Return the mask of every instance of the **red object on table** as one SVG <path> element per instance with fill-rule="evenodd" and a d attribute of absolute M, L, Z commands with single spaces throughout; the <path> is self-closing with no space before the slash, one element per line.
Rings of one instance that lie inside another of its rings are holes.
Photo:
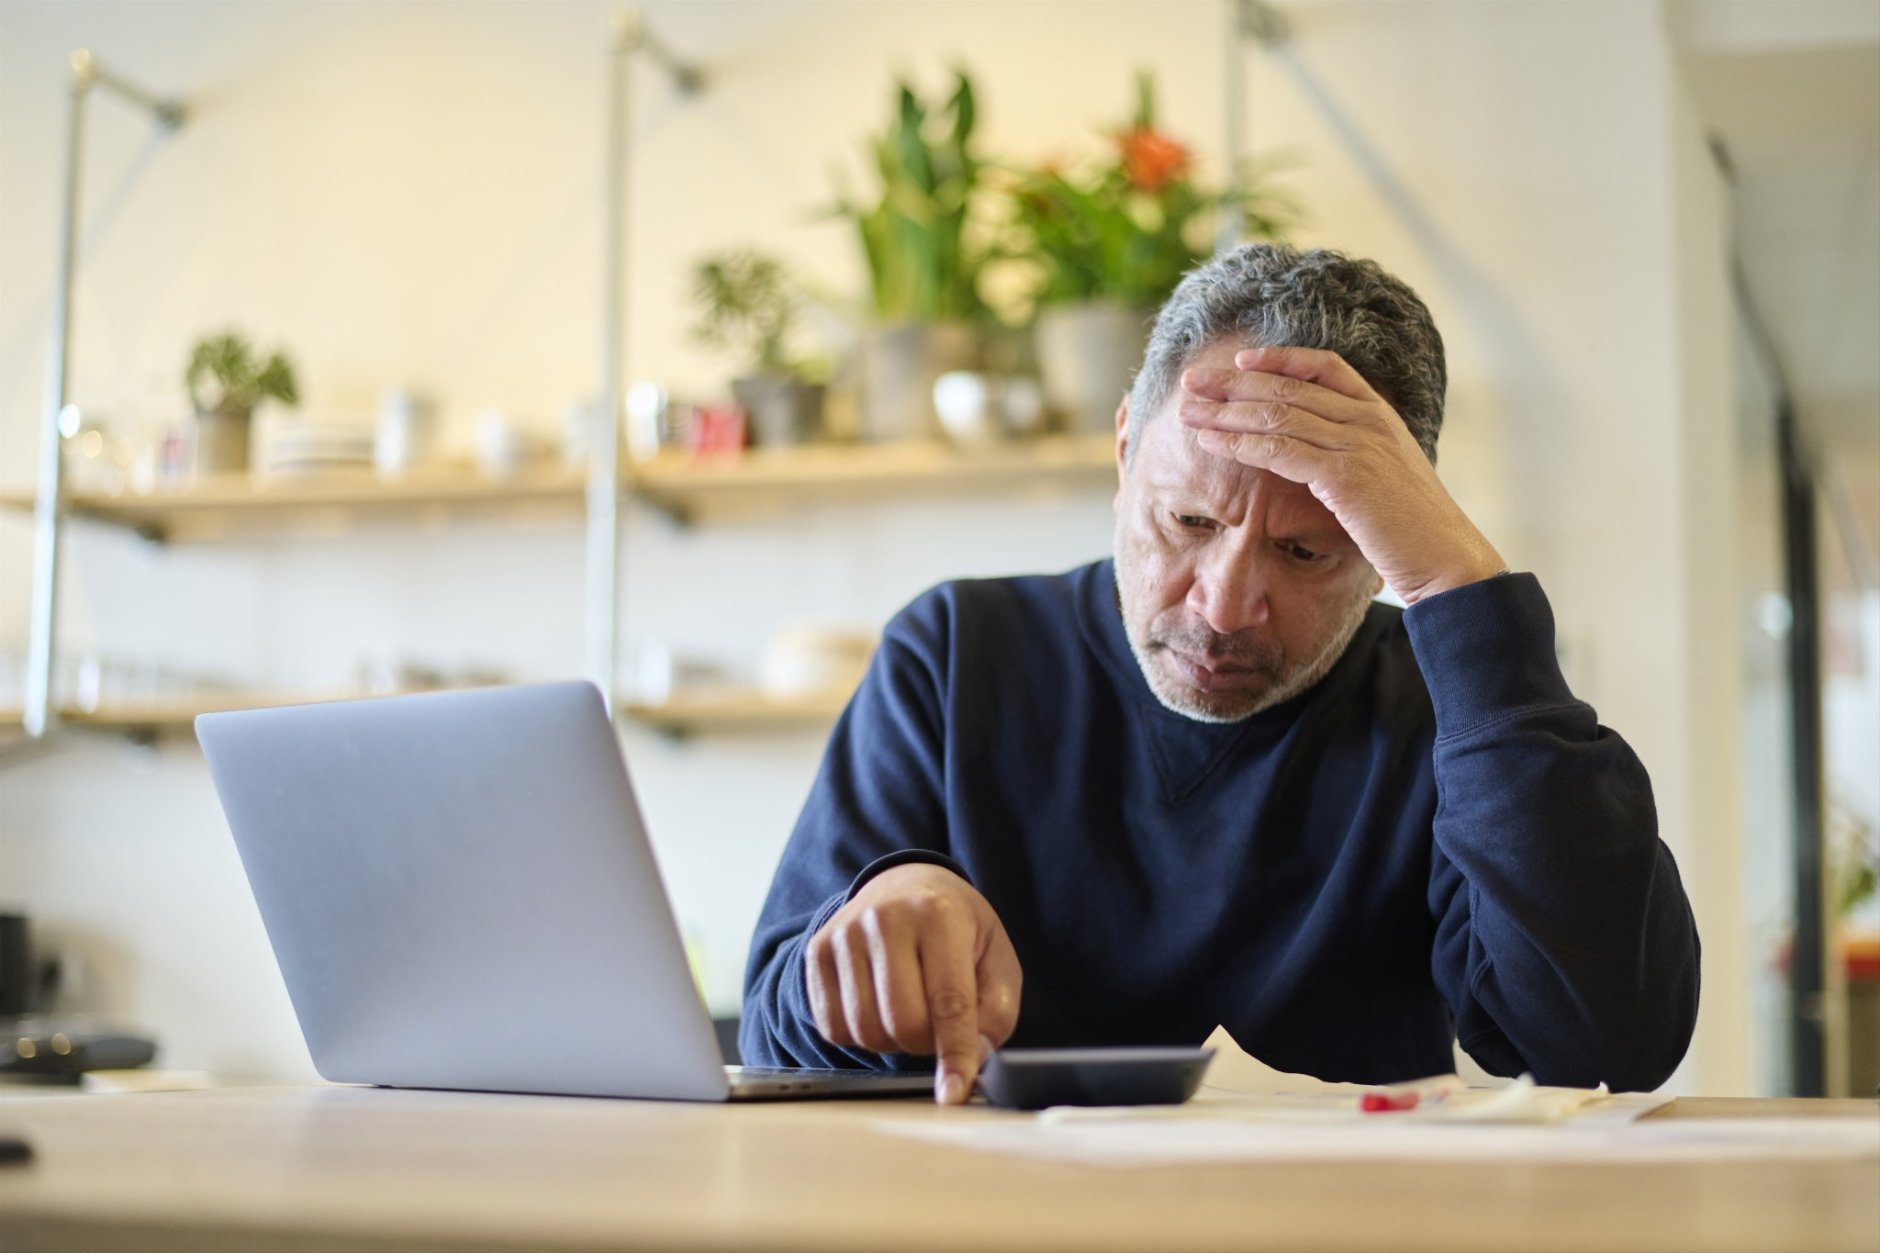
<path fill-rule="evenodd" d="M 1359 1105 L 1362 1112 L 1371 1113 L 1408 1111 L 1416 1108 L 1420 1102 L 1419 1094 L 1414 1091 L 1397 1092 L 1386 1089 L 1375 1089 L 1361 1095 Z"/>

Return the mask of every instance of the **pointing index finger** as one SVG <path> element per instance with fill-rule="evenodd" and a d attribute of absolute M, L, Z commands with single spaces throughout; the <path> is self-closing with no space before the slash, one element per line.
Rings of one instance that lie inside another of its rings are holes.
<path fill-rule="evenodd" d="M 937 1058 L 935 1098 L 943 1104 L 962 1104 L 969 1098 L 980 1061 L 978 1014 L 978 985 L 970 932 L 954 916 L 943 914 L 922 931 L 920 942 L 920 965 Z"/>

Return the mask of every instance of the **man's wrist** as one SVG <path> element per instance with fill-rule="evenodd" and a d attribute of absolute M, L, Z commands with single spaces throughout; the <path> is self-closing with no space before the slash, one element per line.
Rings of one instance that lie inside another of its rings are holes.
<path fill-rule="evenodd" d="M 847 893 L 847 899 L 851 900 L 874 878 L 886 871 L 900 866 L 916 864 L 932 865 L 951 872 L 971 884 L 971 878 L 959 863 L 946 855 L 929 850 L 907 849 L 882 856 L 863 868 L 852 881 Z"/>
<path fill-rule="evenodd" d="M 1496 550 L 1490 549 L 1487 553 L 1473 559 L 1467 564 L 1445 572 L 1411 589 L 1397 589 L 1404 602 L 1408 606 L 1455 589 L 1510 573 L 1510 568 Z"/>

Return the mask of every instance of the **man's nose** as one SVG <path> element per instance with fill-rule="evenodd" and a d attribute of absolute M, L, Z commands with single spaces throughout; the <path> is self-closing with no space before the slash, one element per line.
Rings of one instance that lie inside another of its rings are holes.
<path fill-rule="evenodd" d="M 1261 565 L 1250 553 L 1232 552 L 1203 561 L 1197 566 L 1186 605 L 1217 634 L 1230 635 L 1246 629 L 1265 625 L 1269 615 L 1266 581 Z"/>

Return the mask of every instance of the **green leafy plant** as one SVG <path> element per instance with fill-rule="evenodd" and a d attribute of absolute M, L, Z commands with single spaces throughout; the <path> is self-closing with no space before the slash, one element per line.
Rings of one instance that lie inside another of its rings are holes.
<path fill-rule="evenodd" d="M 1132 307 L 1154 307 L 1166 299 L 1185 273 L 1210 255 L 1220 212 L 1239 211 L 1245 238 L 1277 239 L 1297 213 L 1289 200 L 1264 184 L 1255 166 L 1240 186 L 1208 191 L 1195 180 L 1190 149 L 1157 128 L 1153 76 L 1138 73 L 1135 114 L 1127 126 L 1107 132 L 1112 149 L 1103 160 L 1073 173 L 1048 163 L 1012 170 L 1013 236 L 1006 254 L 1029 261 L 1038 271 L 1032 295 L 1040 305 L 1105 300 Z"/>
<path fill-rule="evenodd" d="M 192 348 L 184 380 L 192 404 L 198 413 L 249 414 L 261 399 L 272 398 L 290 406 L 298 404 L 298 388 L 292 362 L 278 349 L 263 361 L 245 338 L 232 330 L 199 339 Z M 212 398 L 205 400 L 204 383 L 214 383 Z"/>
<path fill-rule="evenodd" d="M 1837 917 L 1844 917 L 1854 912 L 1880 891 L 1880 830 L 1838 800 L 1831 799 L 1826 813 Z"/>
<path fill-rule="evenodd" d="M 870 204 L 859 201 L 839 180 L 835 213 L 854 222 L 870 273 L 873 316 L 883 323 L 984 320 L 988 312 L 979 290 L 980 275 L 991 253 L 988 230 L 982 229 L 985 164 L 974 151 L 973 136 L 977 118 L 974 88 L 967 73 L 957 69 L 954 91 L 943 105 L 931 108 L 905 81 L 897 84 L 896 115 L 886 131 L 869 142 L 880 193 Z"/>
<path fill-rule="evenodd" d="M 698 261 L 692 271 L 694 298 L 703 311 L 693 333 L 697 340 L 709 346 L 737 353 L 751 362 L 750 374 L 803 377 L 811 371 L 808 363 L 790 354 L 788 344 L 797 323 L 803 297 L 802 289 L 789 269 L 779 259 L 746 247 L 713 254 Z"/>

